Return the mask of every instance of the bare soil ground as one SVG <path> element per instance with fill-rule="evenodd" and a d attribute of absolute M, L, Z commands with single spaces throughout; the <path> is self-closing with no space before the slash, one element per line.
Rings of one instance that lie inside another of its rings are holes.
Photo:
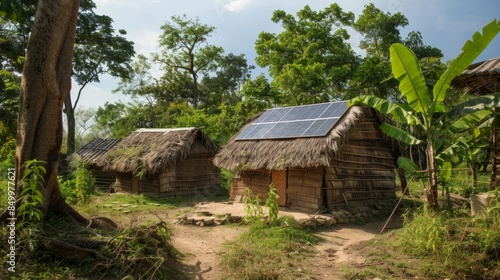
<path fill-rule="evenodd" d="M 365 260 L 362 248 L 352 249 L 354 245 L 373 238 L 378 234 L 386 221 L 373 221 L 362 225 L 340 225 L 318 229 L 316 235 L 322 239 L 315 247 L 317 254 L 304 266 L 313 267 L 314 275 L 309 279 L 342 279 L 341 267 L 345 265 L 356 266 L 362 266 Z M 225 249 L 223 244 L 228 241 L 236 239 L 246 228 L 242 226 L 230 225 L 203 227 L 192 225 L 184 225 L 174 224 L 172 242 L 175 248 L 183 254 L 181 261 L 184 267 L 184 271 L 193 279 L 221 279 L 218 263 L 218 254 L 224 254 Z M 233 216 L 244 216 L 244 204 L 207 203 L 195 206 L 195 210 L 208 211 L 215 215 L 223 215 L 230 212 Z M 283 210 L 279 214 L 295 216 L 296 220 L 310 216 L 302 213 Z M 388 227 L 398 226 L 399 221 L 395 220 Z M 183 209 L 177 209 L 176 211 L 180 213 Z M 170 218 L 175 216 L 169 214 Z"/>

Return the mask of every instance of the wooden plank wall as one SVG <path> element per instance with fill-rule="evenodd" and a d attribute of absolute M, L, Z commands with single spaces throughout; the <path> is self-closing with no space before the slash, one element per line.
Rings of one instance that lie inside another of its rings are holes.
<path fill-rule="evenodd" d="M 313 213 L 322 208 L 322 197 L 323 167 L 318 167 L 306 169 L 300 168 L 288 169 L 287 206 L 291 209 L 306 212 Z"/>
<path fill-rule="evenodd" d="M 259 197 L 263 199 L 267 198 L 267 194 L 269 190 L 269 186 L 271 182 L 271 174 L 269 170 L 263 169 L 256 170 L 248 170 L 242 171 L 234 176 L 232 185 L 230 193 L 230 199 L 233 200 L 238 196 L 243 197 L 246 188 L 251 188 L 253 195 L 259 195 Z"/>

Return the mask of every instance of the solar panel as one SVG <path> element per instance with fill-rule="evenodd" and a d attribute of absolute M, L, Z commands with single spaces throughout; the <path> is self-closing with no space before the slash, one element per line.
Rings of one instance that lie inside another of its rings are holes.
<path fill-rule="evenodd" d="M 316 137 L 325 136 L 333 127 L 340 118 L 346 111 L 348 107 L 347 102 L 343 101 L 338 102 L 322 103 L 318 104 L 278 108 L 270 109 L 265 112 L 245 129 L 236 136 L 235 140 L 279 139 L 286 138 Z"/>

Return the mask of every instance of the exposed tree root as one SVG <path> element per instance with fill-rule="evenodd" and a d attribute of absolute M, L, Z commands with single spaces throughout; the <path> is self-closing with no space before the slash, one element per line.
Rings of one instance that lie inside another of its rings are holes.
<path fill-rule="evenodd" d="M 98 241 L 89 239 L 85 240 L 84 239 L 66 240 L 59 240 L 46 237 L 42 237 L 42 242 L 46 249 L 53 253 L 55 256 L 69 260 L 80 260 L 86 257 L 97 257 L 101 259 L 109 261 L 110 259 L 102 255 L 97 251 L 107 242 Z"/>

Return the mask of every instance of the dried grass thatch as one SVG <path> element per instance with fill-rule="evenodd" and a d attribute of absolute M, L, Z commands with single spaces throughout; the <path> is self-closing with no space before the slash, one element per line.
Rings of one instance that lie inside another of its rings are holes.
<path fill-rule="evenodd" d="M 500 92 L 500 57 L 472 64 L 460 75 L 455 78 L 451 83 L 451 86 L 455 88 L 462 88 L 467 93 L 474 95 L 482 95 Z"/>
<path fill-rule="evenodd" d="M 117 145 L 95 161 L 97 165 L 103 168 L 104 171 L 113 171 L 113 172 L 134 174 L 139 171 L 144 172 L 150 175 L 156 175 L 165 170 L 176 165 L 179 160 L 185 159 L 188 155 L 199 152 L 203 153 L 207 152 L 214 155 L 218 152 L 219 148 L 210 140 L 208 136 L 199 129 L 195 128 L 178 128 L 174 129 L 139 129 L 124 139 Z M 192 145 L 198 140 L 201 145 Z M 198 149 L 203 149 L 203 151 L 195 151 Z"/>
<path fill-rule="evenodd" d="M 214 159 L 214 165 L 232 170 L 247 170 L 266 169 L 271 170 L 291 168 L 304 168 L 324 166 L 330 166 L 332 157 L 336 153 L 340 150 L 342 145 L 348 140 L 346 136 L 349 135 L 349 131 L 356 126 L 358 120 L 366 114 L 372 114 L 372 110 L 364 106 L 359 105 L 350 107 L 327 135 L 323 137 L 284 139 L 248 140 L 235 140 L 236 135 L 231 138 L 225 146 Z M 243 127 L 241 131 L 251 124 L 251 121 Z"/>

